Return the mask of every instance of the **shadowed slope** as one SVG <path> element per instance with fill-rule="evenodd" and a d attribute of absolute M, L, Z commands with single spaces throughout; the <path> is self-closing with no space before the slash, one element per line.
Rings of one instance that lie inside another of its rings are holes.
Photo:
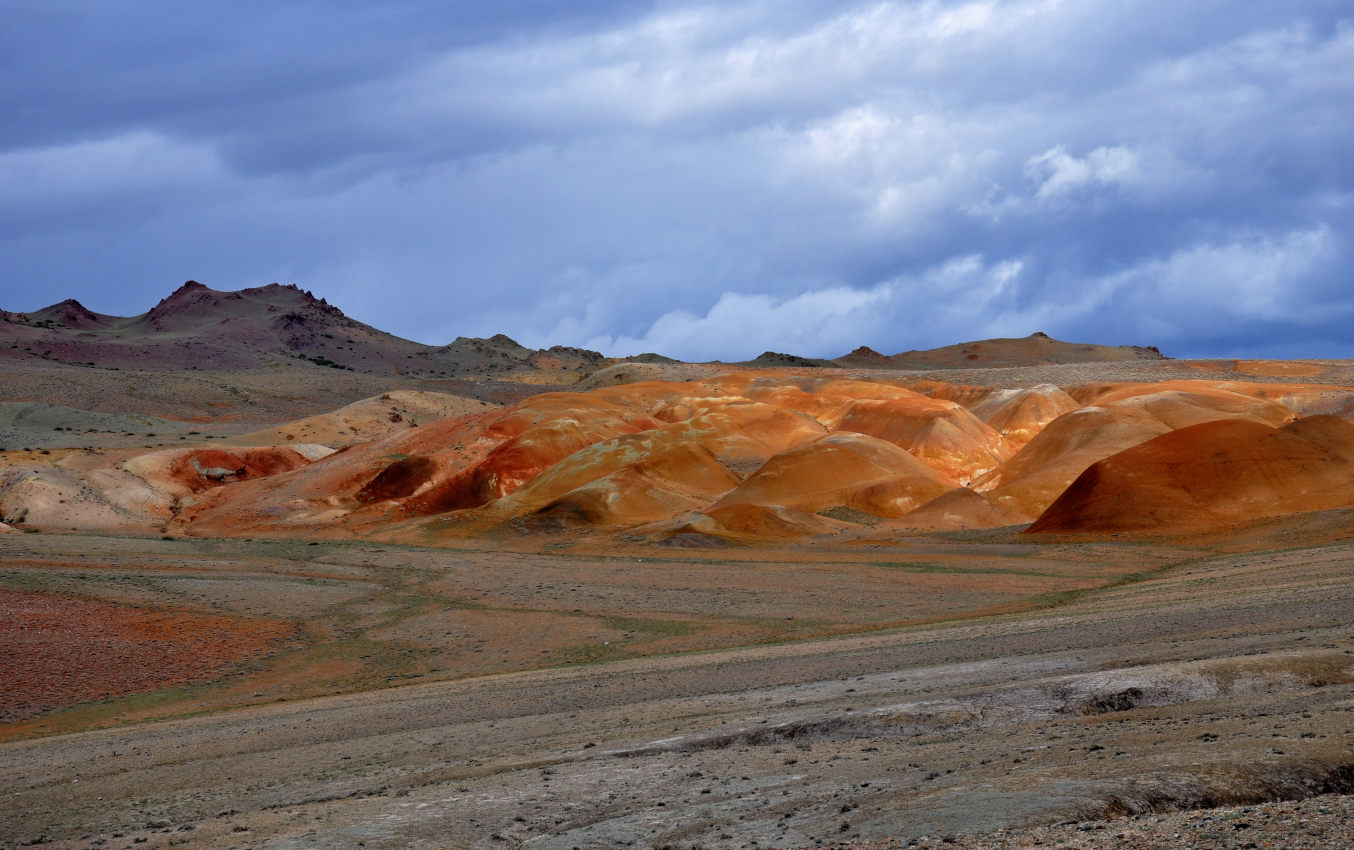
<path fill-rule="evenodd" d="M 0 337 L 42 349 L 46 356 L 60 361 L 119 367 L 184 369 L 191 368 L 236 370 L 306 356 L 329 356 L 338 362 L 339 351 L 349 352 L 348 343 L 363 348 L 368 365 L 386 371 L 394 360 L 406 357 L 404 347 L 416 345 L 347 318 L 335 307 L 294 286 L 269 285 L 232 292 L 220 292 L 195 281 L 188 281 L 143 315 L 123 318 L 94 314 L 72 300 L 29 314 L 13 314 L 0 330 Z M 22 349 L 3 346 L 5 356 L 20 357 Z M 351 359 L 360 359 L 355 349 Z"/>

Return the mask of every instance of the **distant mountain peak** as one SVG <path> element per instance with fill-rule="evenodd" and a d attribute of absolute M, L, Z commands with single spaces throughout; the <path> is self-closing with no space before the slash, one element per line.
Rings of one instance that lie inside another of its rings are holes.
<path fill-rule="evenodd" d="M 12 313 L 0 310 L 0 356 L 9 359 L 47 358 L 60 362 L 108 368 L 199 369 L 229 371 L 284 364 L 307 369 L 324 367 L 377 374 L 443 379 L 531 373 L 534 381 L 567 383 L 611 360 L 598 352 L 563 346 L 535 352 L 502 333 L 486 339 L 460 338 L 450 345 L 435 347 L 400 338 L 348 317 L 336 306 L 293 283 L 273 283 L 234 291 L 219 291 L 197 280 L 186 280 L 141 315 L 127 317 L 96 314 L 72 298 L 34 312 Z"/>
<path fill-rule="evenodd" d="M 559 345 L 555 345 L 546 350 L 549 353 L 575 357 L 586 360 L 597 361 L 605 359 L 601 353 L 590 349 L 586 349 L 572 346 Z"/>
<path fill-rule="evenodd" d="M 530 355 L 532 351 L 505 334 L 500 333 L 488 338 L 470 337 L 459 336 L 442 348 L 452 351 L 481 353 L 502 358 L 523 359 Z"/>
<path fill-rule="evenodd" d="M 143 316 L 142 324 L 156 330 L 171 330 L 168 319 L 190 312 L 199 313 L 201 309 L 193 309 L 200 305 L 215 306 L 220 303 L 221 294 L 194 280 L 189 280 L 160 301 Z"/>
<path fill-rule="evenodd" d="M 142 325 L 156 331 L 180 331 L 190 327 L 219 323 L 261 309 L 266 312 L 287 312 L 301 318 L 312 317 L 350 321 L 342 311 L 294 284 L 272 284 L 229 292 L 218 291 L 195 280 L 188 280 L 161 301 L 140 319 Z"/>
<path fill-rule="evenodd" d="M 779 367 L 783 366 L 790 367 L 823 367 L 836 365 L 832 361 L 767 350 L 751 361 L 745 361 L 745 365 Z"/>
<path fill-rule="evenodd" d="M 264 286 L 244 289 L 237 293 L 243 297 L 273 299 L 279 296 L 289 299 L 298 301 L 304 305 L 311 306 L 326 312 L 343 315 L 340 310 L 327 302 L 326 298 L 314 296 L 310 290 L 303 290 L 296 284 L 282 284 L 274 282 Z"/>
<path fill-rule="evenodd" d="M 28 314 L 29 321 L 48 323 L 75 329 L 85 329 L 104 325 L 106 318 L 89 310 L 77 300 L 70 298 Z"/>
<path fill-rule="evenodd" d="M 852 351 L 848 354 L 835 359 L 836 363 L 845 366 L 860 368 L 892 368 L 893 364 L 890 358 L 868 346 L 862 345 Z"/>

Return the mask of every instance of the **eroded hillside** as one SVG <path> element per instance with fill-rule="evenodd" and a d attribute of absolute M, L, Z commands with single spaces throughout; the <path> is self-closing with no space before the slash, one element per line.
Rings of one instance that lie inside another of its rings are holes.
<path fill-rule="evenodd" d="M 868 541 L 919 531 L 971 529 L 1034 523 L 1032 533 L 1198 532 L 1224 524 L 1354 504 L 1354 425 L 1337 415 L 1354 407 L 1354 391 L 1340 383 L 1207 379 L 989 386 L 842 370 L 702 368 L 651 365 L 633 382 L 615 380 L 569 392 L 545 392 L 504 407 L 444 394 L 396 392 L 219 442 L 142 451 L 88 449 L 8 458 L 0 485 L 0 510 L 6 523 L 69 529 L 98 528 L 204 536 L 355 537 L 434 544 L 439 540 L 533 532 L 550 539 L 581 537 L 682 545 L 725 545 L 805 539 Z"/>

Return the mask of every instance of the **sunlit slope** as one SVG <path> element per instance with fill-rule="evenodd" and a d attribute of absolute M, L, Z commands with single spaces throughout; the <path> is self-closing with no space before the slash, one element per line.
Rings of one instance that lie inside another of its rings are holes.
<path fill-rule="evenodd" d="M 901 517 L 878 526 L 871 536 L 878 537 L 909 531 L 932 532 L 1023 525 L 1029 522 L 1029 517 L 1007 508 L 968 488 L 959 488 L 945 493 Z"/>
<path fill-rule="evenodd" d="M 691 379 L 615 383 L 585 391 L 541 393 L 502 409 L 440 394 L 395 392 L 236 440 L 266 444 L 246 447 L 215 445 L 156 451 L 11 457 L 0 480 L 0 520 L 69 527 L 122 527 L 208 536 L 366 537 L 423 542 L 488 534 L 611 535 L 652 542 L 683 535 L 751 544 L 838 534 L 853 539 L 1019 525 L 1043 516 L 1036 528 L 1125 529 L 1133 522 L 1108 517 L 1109 507 L 1131 505 L 1139 526 L 1193 527 L 1179 517 L 1196 514 L 1204 525 L 1254 513 L 1244 480 L 1292 481 L 1253 497 L 1260 502 L 1280 500 L 1292 510 L 1313 510 L 1339 502 L 1336 467 L 1354 457 L 1354 426 L 1339 416 L 1309 414 L 1354 407 L 1351 389 L 1337 385 L 1197 380 L 995 386 L 796 370 L 736 369 L 720 375 L 704 370 Z M 1232 457 L 1239 436 L 1272 433 L 1314 454 L 1287 471 L 1283 452 L 1268 460 L 1261 450 Z M 1121 463 L 1124 453 L 1145 446 L 1176 446 L 1181 460 L 1139 459 L 1157 478 L 1139 494 L 1121 480 L 1147 480 Z M 1074 481 L 1113 458 L 1096 489 Z M 79 502 L 60 501 L 78 489 Z"/>
<path fill-rule="evenodd" d="M 1332 418 L 1313 423 L 1301 420 L 1279 429 L 1249 419 L 1235 418 L 1186 426 L 1114 455 L 1087 468 L 1032 525 L 1029 532 L 1178 532 L 1213 528 L 1226 523 L 1354 505 L 1354 425 Z"/>
<path fill-rule="evenodd" d="M 811 515 L 841 506 L 878 518 L 901 517 L 920 505 L 958 486 L 955 482 L 906 451 L 884 440 L 858 433 L 835 432 L 812 443 L 777 454 L 739 486 L 702 511 L 708 521 L 693 526 L 706 532 L 723 531 L 752 536 L 786 532 L 811 533 L 823 525 Z"/>
<path fill-rule="evenodd" d="M 834 534 L 874 524 L 877 532 L 937 531 L 1018 524 L 1036 519 L 1091 465 L 1165 434 L 1215 421 L 1279 427 L 1297 418 L 1266 386 L 1183 382 L 999 389 L 943 384 L 831 379 L 747 371 L 691 382 L 646 382 L 575 393 L 547 393 L 502 410 L 407 429 L 398 435 L 360 445 L 305 469 L 215 492 L 209 501 L 181 514 L 178 523 L 190 534 L 256 524 L 261 532 L 314 525 L 317 534 L 473 535 L 504 527 L 554 533 L 636 530 L 659 537 L 688 531 L 743 541 Z"/>
<path fill-rule="evenodd" d="M 1241 419 L 1275 426 L 1294 419 L 1294 412 L 1276 403 L 1233 391 L 1195 385 L 1183 390 L 1170 385 L 1149 385 L 1079 388 L 1072 391 L 1094 402 L 1056 418 L 1027 443 L 1008 463 L 974 483 L 974 488 L 1005 509 L 1034 518 L 1050 505 L 1082 471 L 1097 461 L 1178 428 L 1222 419 Z"/>

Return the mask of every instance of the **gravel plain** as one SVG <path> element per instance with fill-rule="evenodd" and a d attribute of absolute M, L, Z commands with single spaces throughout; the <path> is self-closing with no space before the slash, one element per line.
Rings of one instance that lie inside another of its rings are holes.
<path fill-rule="evenodd" d="M 1348 847 L 1345 797 L 1293 810 L 1264 806 L 1354 787 L 1354 542 L 1201 557 L 1143 580 L 1085 595 L 1053 608 L 819 640 L 644 658 L 411 685 L 0 744 L 0 784 L 9 794 L 0 816 L 0 845 L 71 848 L 200 847 L 534 848 L 907 846 L 1136 846 L 1242 847 L 1275 833 L 1277 846 Z M 1251 807 L 1238 822 L 1216 806 Z"/>
<path fill-rule="evenodd" d="M 823 845 L 824 850 L 901 850 L 905 848 L 951 848 L 955 850 L 1027 850 L 1031 848 L 1064 848 L 1068 850 L 1155 850 L 1159 848 L 1195 848 L 1211 850 L 1226 848 L 1287 848 L 1291 850 L 1326 850 L 1354 846 L 1354 797 L 1343 795 L 1324 795 L 1308 799 L 1150 815 L 1139 815 L 1111 821 L 1069 822 L 1046 826 L 1002 830 L 982 835 L 947 836 Z"/>

